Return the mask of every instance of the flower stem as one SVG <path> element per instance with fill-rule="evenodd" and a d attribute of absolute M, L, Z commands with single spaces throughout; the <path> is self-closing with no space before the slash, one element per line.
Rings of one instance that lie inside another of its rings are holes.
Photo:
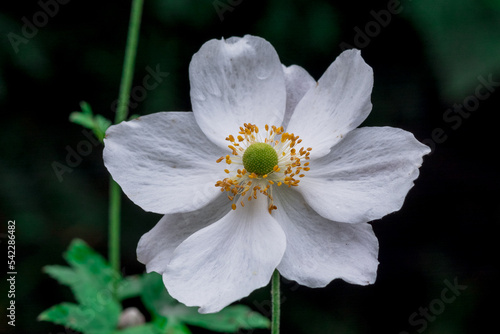
<path fill-rule="evenodd" d="M 280 295 L 280 275 L 278 271 L 279 270 L 275 270 L 272 277 L 271 289 L 272 301 L 272 313 L 271 334 L 279 334 L 280 326 L 280 308 L 281 304 Z"/>
<path fill-rule="evenodd" d="M 118 104 L 115 117 L 115 124 L 118 124 L 127 118 L 128 110 L 128 105 L 135 64 L 138 43 L 143 4 L 143 0 L 133 0 L 132 2 L 130 19 L 123 67 L 119 93 Z M 121 200 L 121 190 L 119 186 L 115 181 L 111 179 L 109 195 L 110 196 L 109 219 L 109 238 L 108 242 L 109 252 L 109 263 L 116 273 L 120 273 L 120 222 Z M 116 284 L 114 284 L 113 292 L 116 296 Z"/>
<path fill-rule="evenodd" d="M 115 124 L 118 124 L 127 118 L 130 93 L 134 70 L 138 43 L 143 4 L 143 0 L 133 0 L 132 4 L 131 13 L 128 31 L 127 41 L 121 80 L 118 103 L 115 118 Z"/>
<path fill-rule="evenodd" d="M 109 197 L 110 195 L 109 218 L 109 239 L 108 243 L 109 251 L 109 259 L 110 265 L 116 273 L 120 273 L 120 221 L 121 213 L 120 215 L 121 203 L 121 190 L 118 184 L 112 179 L 110 181 Z"/>

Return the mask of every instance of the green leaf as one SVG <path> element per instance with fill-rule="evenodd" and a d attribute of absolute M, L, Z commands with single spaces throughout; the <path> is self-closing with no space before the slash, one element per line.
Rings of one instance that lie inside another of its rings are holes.
<path fill-rule="evenodd" d="M 108 127 L 111 126 L 112 122 L 101 115 L 94 115 L 91 108 L 89 104 L 84 101 L 80 102 L 81 112 L 72 112 L 69 117 L 70 121 L 92 130 L 97 138 L 102 142 L 105 136 L 105 133 Z"/>
<path fill-rule="evenodd" d="M 213 331 L 230 333 L 234 333 L 241 329 L 269 328 L 270 320 L 256 312 L 252 311 L 249 307 L 241 305 L 230 306 L 215 314 L 202 314 L 198 313 L 197 308 L 189 307 L 179 303 L 169 295 L 164 286 L 161 275 L 155 273 L 145 274 L 143 282 L 144 286 L 141 297 L 149 312 L 157 318 L 164 318 L 168 319 L 168 323 L 167 327 L 178 328 L 173 324 L 182 323 L 205 328 Z"/>
<path fill-rule="evenodd" d="M 117 298 L 120 300 L 124 300 L 124 299 L 136 297 L 141 295 L 143 287 L 144 286 L 143 281 L 144 281 L 143 276 L 137 275 L 126 277 L 119 282 L 117 288 Z"/>
<path fill-rule="evenodd" d="M 94 118 L 94 123 L 95 125 L 94 132 L 100 141 L 102 142 L 105 136 L 105 133 L 107 129 L 111 126 L 112 122 L 109 120 L 100 115 L 96 115 Z"/>
<path fill-rule="evenodd" d="M 69 286 L 79 304 L 63 303 L 55 306 L 45 311 L 39 316 L 40 320 L 52 321 L 89 334 L 101 334 L 110 333 L 116 328 L 121 310 L 121 306 L 112 294 L 112 286 L 121 276 L 112 270 L 102 256 L 97 253 L 81 240 L 75 239 L 64 256 L 70 267 L 58 266 L 44 266 L 44 271 L 62 284 Z"/>
<path fill-rule="evenodd" d="M 164 330 L 162 333 L 167 334 L 191 334 L 191 332 L 182 322 L 172 321 L 168 321 Z"/>
<path fill-rule="evenodd" d="M 76 238 L 71 244 L 64 256 L 66 260 L 71 266 L 79 279 L 70 286 L 74 293 L 77 300 L 82 304 L 89 304 L 102 303 L 105 301 L 113 299 L 111 295 L 112 288 L 112 284 L 121 277 L 116 273 L 109 266 L 103 257 L 90 248 L 86 243 Z"/>
<path fill-rule="evenodd" d="M 94 122 L 93 117 L 92 115 L 87 115 L 81 112 L 72 112 L 69 117 L 70 121 L 74 123 L 93 130 L 94 126 Z"/>
<path fill-rule="evenodd" d="M 241 329 L 270 328 L 270 320 L 258 313 L 253 311 L 248 307 L 243 305 L 234 305 L 226 308 L 217 313 L 211 314 L 199 314 L 194 308 L 190 308 L 191 312 L 181 317 L 182 320 L 187 324 L 205 328 L 212 331 L 230 333 L 234 333 Z"/>
<path fill-rule="evenodd" d="M 113 334 L 160 334 L 164 333 L 154 324 L 149 323 L 141 325 L 140 325 L 120 330 L 114 331 Z"/>
<path fill-rule="evenodd" d="M 71 268 L 63 266 L 54 265 L 51 265 L 43 267 L 43 271 L 53 278 L 57 280 L 61 284 L 69 286 L 76 284 L 80 279 L 75 271 Z"/>
<path fill-rule="evenodd" d="M 70 303 L 61 303 L 50 308 L 41 313 L 38 317 L 38 321 L 49 321 L 58 324 L 63 325 L 72 329 L 80 331 L 84 331 L 89 320 L 89 316 L 81 309 L 79 305 L 74 304 Z"/>
<path fill-rule="evenodd" d="M 175 307 L 179 305 L 168 293 L 163 283 L 161 275 L 153 272 L 144 275 L 143 280 L 143 288 L 141 298 L 148 311 L 155 316 L 163 316 L 167 313 L 171 313 L 171 308 Z"/>
<path fill-rule="evenodd" d="M 70 303 L 61 303 L 50 308 L 39 315 L 38 320 L 44 321 L 48 321 L 68 327 L 75 330 L 83 332 L 87 334 L 108 334 L 112 333 L 113 329 L 102 317 L 98 316 L 98 311 L 94 309 Z"/>
<path fill-rule="evenodd" d="M 113 334 L 148 334 L 152 333 L 159 334 L 191 334 L 191 332 L 187 326 L 180 322 L 175 319 L 170 320 L 164 317 L 155 317 L 154 322 L 144 325 L 143 333 L 140 328 L 137 332 L 133 331 L 136 327 L 120 331 Z M 137 327 L 142 327 L 141 325 Z"/>
<path fill-rule="evenodd" d="M 83 113 L 83 114 L 87 115 L 92 116 L 93 114 L 91 107 L 87 102 L 83 101 L 81 101 L 80 104 L 81 109 Z"/>

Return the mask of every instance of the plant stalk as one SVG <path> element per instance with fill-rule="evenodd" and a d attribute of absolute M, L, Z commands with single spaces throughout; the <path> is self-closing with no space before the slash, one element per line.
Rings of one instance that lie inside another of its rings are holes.
<path fill-rule="evenodd" d="M 280 293 L 280 275 L 278 271 L 279 270 L 275 270 L 272 277 L 271 287 L 272 303 L 272 310 L 271 333 L 274 334 L 279 334 L 280 328 L 280 308 L 281 304 Z"/>
<path fill-rule="evenodd" d="M 139 38 L 139 34 L 144 0 L 133 0 L 131 9 L 131 13 L 128 31 L 127 40 L 121 79 L 119 94 L 118 104 L 115 117 L 115 125 L 123 121 L 127 118 L 131 87 L 134 72 L 136 56 Z"/>
<path fill-rule="evenodd" d="M 142 13 L 143 5 L 143 0 L 132 0 L 131 11 L 123 66 L 119 94 L 118 104 L 115 117 L 115 125 L 125 120 L 128 114 L 128 107 L 137 51 Z M 108 241 L 109 261 L 116 274 L 120 273 L 120 246 L 121 190 L 119 185 L 111 178 L 109 194 L 110 198 L 109 217 L 109 237 Z M 116 297 L 116 284 L 114 284 L 113 291 Z"/>

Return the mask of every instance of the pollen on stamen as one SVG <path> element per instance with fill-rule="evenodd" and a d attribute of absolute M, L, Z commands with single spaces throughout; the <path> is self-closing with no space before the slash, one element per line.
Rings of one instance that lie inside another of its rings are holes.
<path fill-rule="evenodd" d="M 305 172 L 310 170 L 309 163 L 311 148 L 297 147 L 302 141 L 299 137 L 292 133 L 285 132 L 283 127 L 264 124 L 265 133 L 260 134 L 258 126 L 245 122 L 236 136 L 230 135 L 225 138 L 231 144 L 227 146 L 231 153 L 217 159 L 217 164 L 224 160 L 228 164 L 235 164 L 246 168 L 228 168 L 223 170 L 228 176 L 214 185 L 228 193 L 228 200 L 232 202 L 231 208 L 236 211 L 238 201 L 243 208 L 246 201 L 250 201 L 262 195 L 267 197 L 269 202 L 268 209 L 270 213 L 278 208 L 273 203 L 272 189 L 275 185 L 279 187 L 284 184 L 289 187 L 297 187 L 301 179 L 306 176 Z M 271 153 L 261 154 L 253 153 L 259 150 L 263 150 L 268 153 L 270 148 L 274 149 L 278 160 L 276 165 L 269 164 Z M 246 149 L 253 147 L 252 153 Z M 248 152 L 244 162 L 243 155 Z M 251 146 L 258 143 L 262 144 Z"/>

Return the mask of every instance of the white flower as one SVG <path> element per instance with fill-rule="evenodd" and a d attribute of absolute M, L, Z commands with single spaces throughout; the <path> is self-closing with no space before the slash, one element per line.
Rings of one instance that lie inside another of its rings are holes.
<path fill-rule="evenodd" d="M 274 270 L 278 269 L 284 277 L 309 287 L 324 287 L 337 277 L 354 284 L 366 285 L 376 281 L 378 242 L 369 223 L 399 209 L 418 175 L 423 156 L 431 150 L 418 142 L 411 133 L 392 127 L 358 127 L 370 113 L 373 72 L 356 49 L 345 51 L 331 65 L 317 82 L 300 66 L 283 67 L 274 48 L 261 37 L 246 37 L 207 41 L 193 57 L 189 69 L 193 112 L 161 112 L 110 127 L 106 134 L 104 156 L 105 165 L 130 199 L 145 210 L 165 215 L 157 225 L 140 239 L 137 251 L 139 261 L 145 264 L 148 272 L 154 271 L 162 274 L 165 285 L 171 295 L 188 306 L 199 306 L 202 313 L 216 312 L 268 283 Z"/>

